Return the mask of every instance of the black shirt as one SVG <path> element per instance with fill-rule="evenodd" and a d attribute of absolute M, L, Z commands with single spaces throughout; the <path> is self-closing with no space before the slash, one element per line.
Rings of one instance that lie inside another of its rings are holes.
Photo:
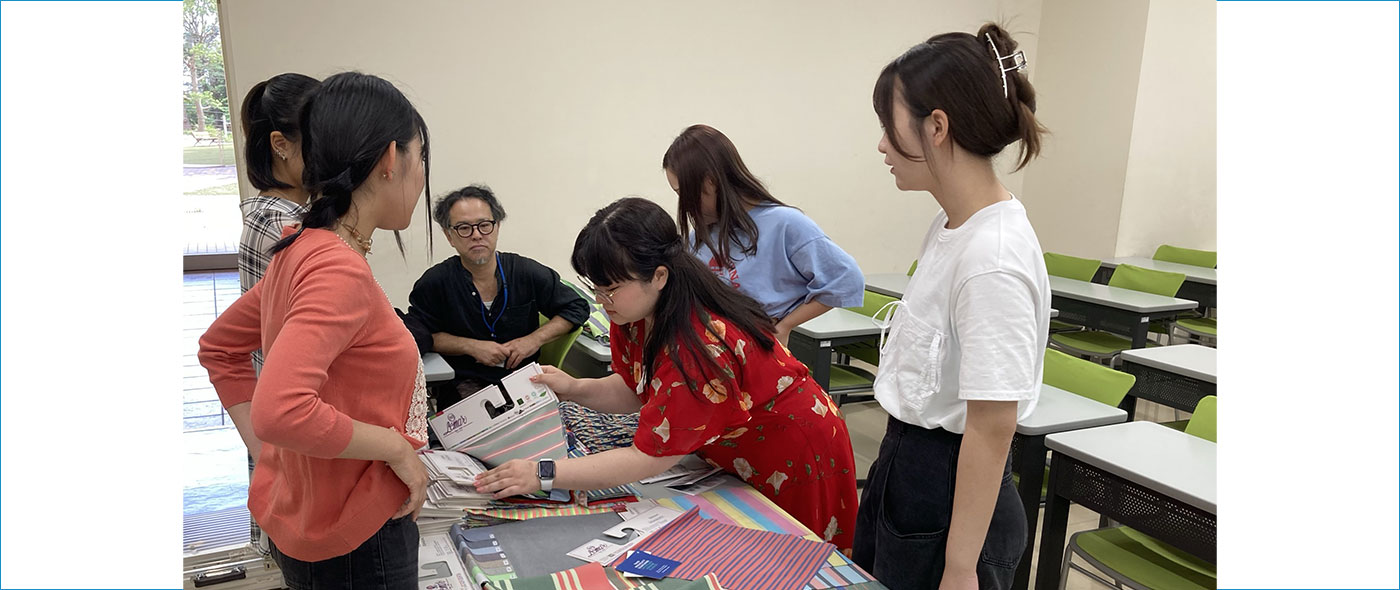
<path fill-rule="evenodd" d="M 428 269 L 415 284 L 409 298 L 410 308 L 403 319 L 422 353 L 433 351 L 432 333 L 443 332 L 461 337 L 504 343 L 530 334 L 541 326 L 539 315 L 564 318 L 576 326 L 584 324 L 589 314 L 590 306 L 577 292 L 562 282 L 555 271 L 529 258 L 506 252 L 500 252 L 496 278 L 499 284 L 503 272 L 505 278 L 489 308 L 484 306 L 475 286 L 471 273 L 462 266 L 459 256 L 454 256 Z M 494 382 L 509 374 L 513 369 L 485 366 L 469 355 L 444 355 L 444 359 L 454 368 L 457 378 L 468 377 L 481 381 Z M 537 353 L 522 361 L 521 365 L 537 361 Z"/>

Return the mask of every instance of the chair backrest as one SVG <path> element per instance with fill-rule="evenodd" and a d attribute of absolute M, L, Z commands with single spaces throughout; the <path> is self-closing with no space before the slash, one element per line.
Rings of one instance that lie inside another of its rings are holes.
<path fill-rule="evenodd" d="M 1046 349 L 1044 356 L 1043 382 L 1047 384 L 1111 406 L 1118 406 L 1137 380 L 1134 375 L 1123 372 L 1052 349 Z"/>
<path fill-rule="evenodd" d="M 913 262 L 909 268 L 906 276 L 912 276 L 917 268 L 918 264 L 918 260 L 916 258 Z"/>
<path fill-rule="evenodd" d="M 882 307 L 898 299 L 886 295 L 867 290 L 864 293 L 864 299 L 863 304 L 859 307 L 854 307 L 846 308 L 869 317 L 873 317 Z"/>
<path fill-rule="evenodd" d="M 1154 270 L 1126 264 L 1119 264 L 1115 269 L 1107 285 L 1167 296 L 1175 296 L 1186 279 L 1184 274 Z"/>
<path fill-rule="evenodd" d="M 1217 442 L 1217 396 L 1207 396 L 1200 400 L 1185 428 L 1185 432 L 1213 442 Z"/>
<path fill-rule="evenodd" d="M 1092 280 L 1102 264 L 1100 260 L 1096 260 L 1049 252 L 1044 252 L 1044 258 L 1048 275 L 1089 282 Z"/>
<path fill-rule="evenodd" d="M 1153 255 L 1153 260 L 1211 268 L 1215 268 L 1217 264 L 1217 253 L 1213 251 L 1196 250 L 1168 245 L 1161 245 Z"/>
<path fill-rule="evenodd" d="M 577 326 L 572 330 L 542 345 L 539 351 L 540 355 L 538 362 L 542 365 L 549 365 L 557 367 L 561 367 L 566 355 L 582 331 L 582 326 Z M 565 284 L 586 299 L 586 295 L 575 286 L 567 281 L 561 279 L 561 283 Z M 551 319 L 539 313 L 539 325 L 543 326 Z"/>

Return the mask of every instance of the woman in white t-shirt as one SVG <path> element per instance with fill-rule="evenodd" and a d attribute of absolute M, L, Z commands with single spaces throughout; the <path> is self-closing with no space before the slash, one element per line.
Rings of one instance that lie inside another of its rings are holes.
<path fill-rule="evenodd" d="M 1019 201 L 998 181 L 992 158 L 1013 142 L 1021 141 L 1017 170 L 1037 155 L 1042 128 L 1035 119 L 1035 93 L 1022 72 L 1025 58 L 1002 28 L 987 23 L 975 35 L 948 32 L 915 46 L 883 69 L 874 89 L 874 106 L 885 133 L 878 147 L 901 190 L 930 192 L 942 208 L 929 229 L 915 274 L 891 316 L 875 387 L 876 398 L 892 417 L 859 507 L 853 559 L 893 590 L 936 587 L 945 589 L 1008 588 L 1027 541 L 1026 515 L 1011 481 L 1008 451 L 1018 418 L 1031 413 L 1037 399 L 1048 327 L 1050 292 L 1038 240 Z"/>

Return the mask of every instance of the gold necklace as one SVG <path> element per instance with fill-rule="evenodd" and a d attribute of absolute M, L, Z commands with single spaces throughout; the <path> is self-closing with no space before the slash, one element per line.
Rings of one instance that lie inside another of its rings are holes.
<path fill-rule="evenodd" d="M 352 237 L 364 252 L 365 255 L 371 254 L 372 238 L 366 238 L 360 235 L 352 226 L 339 222 L 340 227 L 345 229 L 350 233 Z"/>

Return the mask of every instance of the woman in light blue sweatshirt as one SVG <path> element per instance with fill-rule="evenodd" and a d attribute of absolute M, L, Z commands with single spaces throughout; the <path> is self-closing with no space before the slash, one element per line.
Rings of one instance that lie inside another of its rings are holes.
<path fill-rule="evenodd" d="M 688 234 L 694 254 L 723 280 L 755 300 L 777 322 L 777 339 L 786 346 L 790 329 L 835 307 L 861 306 L 864 299 L 864 277 L 855 260 L 831 240 L 816 223 L 799 210 L 775 199 L 745 165 L 732 142 L 720 131 L 705 125 L 694 125 L 684 130 L 673 142 L 661 161 L 669 182 L 679 197 L 678 225 L 683 236 Z"/>

